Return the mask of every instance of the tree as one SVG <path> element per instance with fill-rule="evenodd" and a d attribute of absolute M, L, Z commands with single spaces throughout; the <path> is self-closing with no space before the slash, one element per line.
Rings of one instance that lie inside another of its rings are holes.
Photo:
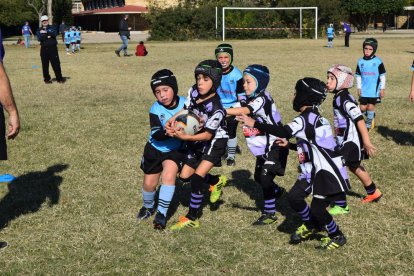
<path fill-rule="evenodd" d="M 350 21 L 360 30 L 366 30 L 371 19 L 375 16 L 381 15 L 383 17 L 390 14 L 402 12 L 403 7 L 409 4 L 409 0 L 392 0 L 394 1 L 386 0 L 363 0 L 365 1 L 357 0 L 342 0 L 342 7 L 349 13 L 350 17 Z"/>
<path fill-rule="evenodd" d="M 26 0 L 0 0 L 0 25 L 7 26 L 17 26 L 21 25 L 25 21 L 30 21 L 36 19 L 31 11 L 26 5 Z"/>
<path fill-rule="evenodd" d="M 48 0 L 25 0 L 27 1 L 27 5 L 33 8 L 38 16 L 39 23 L 39 27 L 41 27 L 41 16 L 43 15 L 46 8 L 45 3 Z"/>
<path fill-rule="evenodd" d="M 52 8 L 53 0 L 47 0 L 47 12 L 49 19 L 49 24 L 51 24 L 52 26 L 53 22 L 53 17 Z"/>

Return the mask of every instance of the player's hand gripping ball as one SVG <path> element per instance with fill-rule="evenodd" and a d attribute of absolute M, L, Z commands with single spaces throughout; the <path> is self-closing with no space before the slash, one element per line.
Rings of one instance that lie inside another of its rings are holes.
<path fill-rule="evenodd" d="M 199 117 L 191 111 L 184 112 L 186 113 L 181 114 L 176 117 L 175 122 L 176 129 L 182 129 L 185 133 L 189 135 L 193 135 L 200 131 L 202 127 L 202 125 Z"/>

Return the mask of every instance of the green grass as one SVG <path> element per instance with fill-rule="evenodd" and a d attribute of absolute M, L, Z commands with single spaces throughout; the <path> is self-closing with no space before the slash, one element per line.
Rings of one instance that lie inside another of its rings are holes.
<path fill-rule="evenodd" d="M 11 173 L 19 177 L 13 182 L 0 184 L 1 199 L 0 204 L 1 238 L 12 245 L 0 253 L 0 274 L 59 274 L 208 275 L 299 274 L 326 275 L 342 274 L 365 275 L 379 274 L 413 275 L 413 220 L 414 146 L 414 106 L 407 101 L 411 77 L 412 39 L 379 39 L 379 55 L 383 60 L 388 73 L 386 97 L 378 108 L 376 121 L 378 128 L 369 134 L 378 151 L 378 156 L 364 163 L 385 196 L 378 204 L 361 205 L 359 197 L 348 196 L 351 213 L 336 219 L 348 239 L 346 246 L 333 252 L 321 252 L 314 249 L 316 240 L 295 246 L 288 245 L 289 235 L 299 221 L 284 198 L 277 206 L 282 213 L 276 225 L 259 228 L 250 225 L 260 215 L 255 203 L 261 201 L 260 189 L 249 176 L 253 169 L 255 160 L 246 147 L 244 138 L 239 136 L 243 154 L 237 157 L 236 167 L 214 169 L 215 173 L 225 173 L 230 180 L 218 210 L 204 209 L 200 229 L 175 233 L 169 231 L 159 232 L 153 230 L 151 220 L 140 224 L 135 221 L 135 215 L 142 203 L 141 194 L 142 173 L 139 164 L 149 131 L 148 110 L 154 99 L 149 83 L 150 78 L 157 69 L 169 68 L 177 75 L 181 96 L 194 82 L 193 69 L 200 60 L 213 58 L 214 48 L 220 42 L 148 43 L 149 57 L 116 58 L 114 51 L 118 44 L 85 45 L 81 53 L 71 57 L 60 51 L 63 75 L 71 78 L 64 84 L 44 85 L 38 48 L 7 46 L 5 63 L 21 115 L 22 129 L 16 140 L 9 142 L 9 160 L 1 165 L 1 173 Z M 269 88 L 286 123 L 297 114 L 292 110 L 291 101 L 296 80 L 307 75 L 325 80 L 327 68 L 334 63 L 343 63 L 354 69 L 362 51 L 362 40 L 353 39 L 350 48 L 338 47 L 331 49 L 324 48 L 325 40 L 276 40 L 232 41 L 235 52 L 235 64 L 242 70 L 247 64 L 257 63 L 269 66 L 271 77 Z M 169 226 L 187 211 L 189 187 L 179 186 L 177 200 L 181 204 L 169 222 Z M 292 152 L 285 177 L 275 180 L 289 190 L 296 178 L 296 155 Z M 324 115 L 332 120 L 331 94 L 322 107 Z M 351 176 L 354 193 L 365 194 L 361 183 Z M 335 40 L 337 46 L 343 41 Z"/>

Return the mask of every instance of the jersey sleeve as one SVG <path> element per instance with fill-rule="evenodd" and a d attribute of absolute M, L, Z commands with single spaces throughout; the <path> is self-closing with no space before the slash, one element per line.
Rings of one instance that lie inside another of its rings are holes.
<path fill-rule="evenodd" d="M 414 71 L 414 59 L 411 67 L 411 70 Z"/>
<path fill-rule="evenodd" d="M 360 72 L 359 61 L 356 68 L 355 76 L 356 75 L 357 76 L 361 76 L 361 70 Z"/>
<path fill-rule="evenodd" d="M 291 122 L 287 124 L 288 129 L 289 128 L 291 135 L 291 136 L 295 136 L 298 132 L 303 130 L 305 126 L 305 123 L 303 118 L 299 116 L 298 116 Z"/>
<path fill-rule="evenodd" d="M 356 122 L 364 118 L 359 107 L 354 103 L 350 101 L 346 101 L 343 106 L 343 109 L 354 122 Z"/>
<path fill-rule="evenodd" d="M 250 102 L 249 103 L 247 106 L 249 109 L 252 115 L 256 113 L 263 107 L 265 103 L 263 97 L 257 97 L 257 98 Z"/>
<path fill-rule="evenodd" d="M 216 110 L 207 120 L 205 123 L 204 129 L 209 132 L 213 134 L 217 131 L 216 130 L 220 127 L 222 121 L 225 117 L 225 115 L 222 110 Z"/>
<path fill-rule="evenodd" d="M 274 125 L 263 123 L 259 123 L 257 120 L 254 125 L 254 128 L 256 128 L 259 130 L 281 138 L 286 138 L 288 139 L 292 137 L 292 133 L 290 129 L 287 125 L 285 126 L 284 126 L 280 123 Z"/>

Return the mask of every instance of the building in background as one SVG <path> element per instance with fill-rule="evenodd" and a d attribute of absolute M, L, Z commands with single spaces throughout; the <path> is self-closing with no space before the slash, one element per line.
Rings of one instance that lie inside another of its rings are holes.
<path fill-rule="evenodd" d="M 72 13 L 74 17 L 75 26 L 81 26 L 83 30 L 114 32 L 118 32 L 118 25 L 124 14 L 129 14 L 128 22 L 133 31 L 139 31 L 148 30 L 149 26 L 143 15 L 149 12 L 148 7 L 150 1 L 146 0 L 73 0 L 73 4 Z M 157 5 L 171 6 L 177 3 L 177 0 L 163 0 L 159 1 L 156 1 Z"/>

